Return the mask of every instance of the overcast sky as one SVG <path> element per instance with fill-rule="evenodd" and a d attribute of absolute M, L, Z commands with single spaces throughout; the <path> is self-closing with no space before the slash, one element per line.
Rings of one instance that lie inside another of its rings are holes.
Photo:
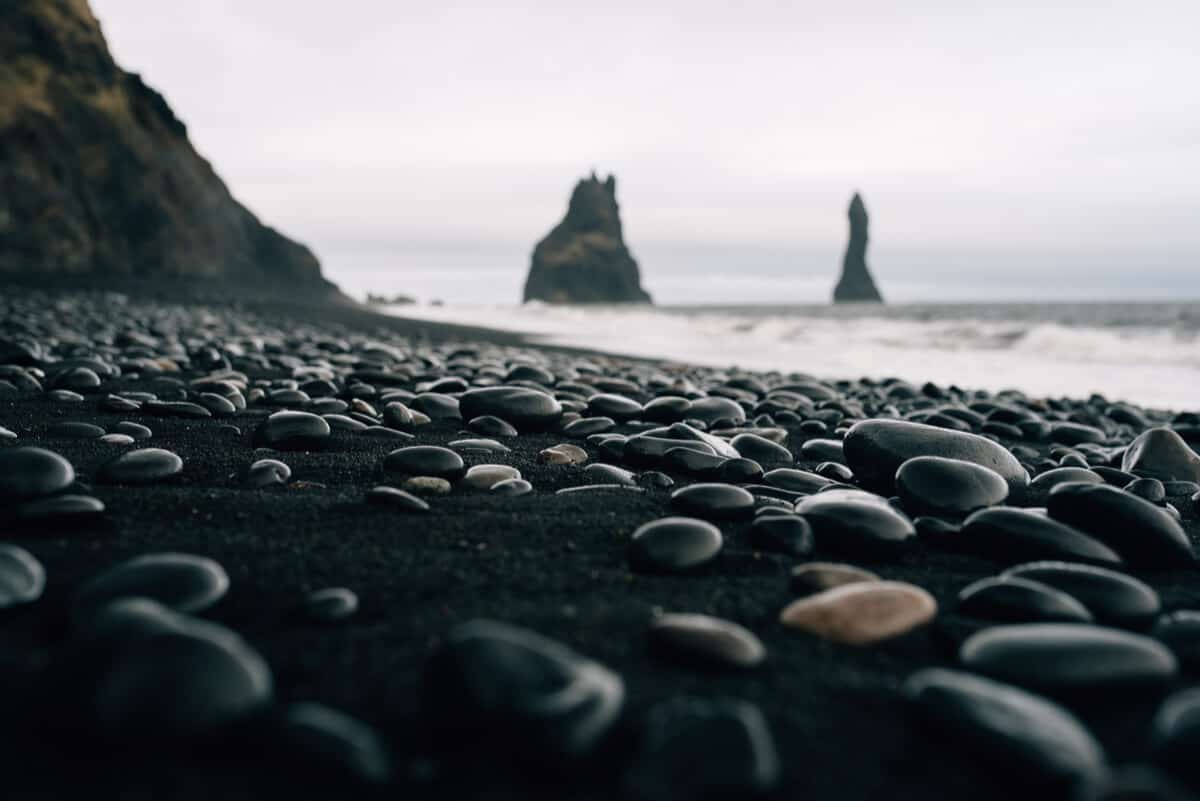
<path fill-rule="evenodd" d="M 845 236 L 845 207 L 854 189 L 862 191 L 872 218 L 871 265 L 885 294 L 897 299 L 1200 297 L 1200 1 L 1116 2 L 754 2 L 412 2 L 408 0 L 170 0 L 91 0 L 119 63 L 162 91 L 235 195 L 271 224 L 315 248 L 329 277 L 350 287 L 508 301 L 518 294 L 532 247 L 561 217 L 573 182 L 592 168 L 617 175 L 627 241 L 642 266 L 644 282 L 660 302 L 825 300 L 835 279 Z"/>

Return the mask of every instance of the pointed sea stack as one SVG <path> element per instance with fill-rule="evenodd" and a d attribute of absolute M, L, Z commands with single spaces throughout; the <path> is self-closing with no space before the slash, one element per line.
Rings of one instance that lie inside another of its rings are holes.
<path fill-rule="evenodd" d="M 860 195 L 856 193 L 851 202 L 848 212 L 850 227 L 850 235 L 843 263 L 843 271 L 833 293 L 833 303 L 883 303 L 882 298 L 869 272 L 865 257 L 868 240 L 868 215 Z"/>
<path fill-rule="evenodd" d="M 651 303 L 651 297 L 641 287 L 638 266 L 624 243 L 618 205 L 615 196 L 615 178 L 611 175 L 602 183 L 593 172 L 589 178 L 579 181 L 572 194 L 566 216 L 535 248 L 522 300 L 563 304 L 604 303 Z"/>
<path fill-rule="evenodd" d="M 211 279 L 292 292 L 334 293 L 310 250 L 264 225 L 232 196 L 208 163 L 192 148 L 185 126 L 172 112 L 162 95 L 114 62 L 100 27 L 86 0 L 5 0 L 0 3 L 0 279 L 19 281 L 67 280 L 112 286 L 124 279 Z"/>

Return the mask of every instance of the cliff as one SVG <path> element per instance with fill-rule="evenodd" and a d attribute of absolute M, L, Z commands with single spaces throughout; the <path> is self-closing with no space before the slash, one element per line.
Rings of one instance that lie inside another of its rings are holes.
<path fill-rule="evenodd" d="M 193 150 L 185 127 L 158 92 L 115 64 L 87 0 L 6 0 L 0 4 L 0 278 L 214 278 L 300 290 L 332 291 L 311 251 L 263 224 L 233 197 L 209 164 Z"/>
<path fill-rule="evenodd" d="M 566 216 L 535 248 L 524 291 L 524 301 L 536 300 L 553 303 L 651 303 L 651 298 L 641 287 L 638 265 L 625 245 L 615 192 L 615 178 L 611 175 L 602 183 L 594 174 L 578 182 L 571 196 Z"/>
<path fill-rule="evenodd" d="M 860 195 L 856 193 L 853 197 L 848 212 L 850 232 L 849 240 L 843 262 L 842 274 L 833 292 L 833 303 L 862 303 L 866 302 L 883 303 L 882 297 L 871 276 L 866 263 L 866 251 L 869 239 L 868 230 L 869 221 L 866 209 Z"/>

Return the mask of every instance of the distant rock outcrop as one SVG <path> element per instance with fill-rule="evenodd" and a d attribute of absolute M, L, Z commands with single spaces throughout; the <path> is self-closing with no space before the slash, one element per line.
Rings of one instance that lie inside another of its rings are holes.
<path fill-rule="evenodd" d="M 865 256 L 869 238 L 868 233 L 868 215 L 860 195 L 856 193 L 851 201 L 848 212 L 850 227 L 849 240 L 844 258 L 842 274 L 833 292 L 833 303 L 883 303 L 882 297 L 873 280 L 868 269 Z"/>
<path fill-rule="evenodd" d="M 566 216 L 535 248 L 524 291 L 524 301 L 536 300 L 553 303 L 651 303 L 651 298 L 641 287 L 638 266 L 624 243 L 618 206 L 615 196 L 615 178 L 611 175 L 602 183 L 593 172 L 589 178 L 579 181 L 572 194 Z"/>
<path fill-rule="evenodd" d="M 0 277 L 158 278 L 163 277 L 208 278 L 297 290 L 332 291 L 311 251 L 264 225 L 233 198 L 208 163 L 191 147 L 185 127 L 158 92 L 114 63 L 98 23 L 85 0 L 5 0 L 0 3 Z"/>

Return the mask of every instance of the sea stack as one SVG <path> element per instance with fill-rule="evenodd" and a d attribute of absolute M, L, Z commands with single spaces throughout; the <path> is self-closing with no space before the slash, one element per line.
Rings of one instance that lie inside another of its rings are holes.
<path fill-rule="evenodd" d="M 536 300 L 556 304 L 618 303 L 651 303 L 651 297 L 641 287 L 638 265 L 625 245 L 616 197 L 615 178 L 611 175 L 601 182 L 593 172 L 591 176 L 578 182 L 571 196 L 566 216 L 534 249 L 531 266 L 524 289 L 524 301 Z"/>
<path fill-rule="evenodd" d="M 114 63 L 99 24 L 85 0 L 6 0 L 0 4 L 0 277 L 12 279 L 62 278 L 109 285 L 117 279 L 182 278 L 214 279 L 293 292 L 333 293 L 336 288 L 322 278 L 318 261 L 310 250 L 264 225 L 232 196 L 206 160 L 194 151 L 184 126 L 158 92 Z"/>
<path fill-rule="evenodd" d="M 848 213 L 850 230 L 849 240 L 844 258 L 842 274 L 833 292 L 833 303 L 883 303 L 882 297 L 871 276 L 866 263 L 866 251 L 869 239 L 868 230 L 869 221 L 867 211 L 860 195 L 855 193 L 849 207 Z"/>

